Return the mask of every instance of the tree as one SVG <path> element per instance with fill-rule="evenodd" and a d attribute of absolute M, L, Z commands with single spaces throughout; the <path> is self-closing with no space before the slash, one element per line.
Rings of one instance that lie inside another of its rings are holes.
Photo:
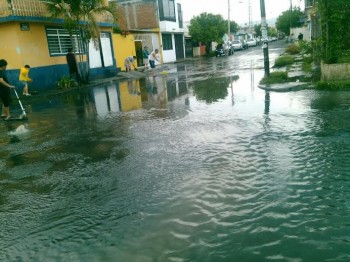
<path fill-rule="evenodd" d="M 257 24 L 253 26 L 255 27 L 254 28 L 255 34 L 257 37 L 261 37 L 262 35 L 261 28 L 261 24 Z"/>
<path fill-rule="evenodd" d="M 72 40 L 72 47 L 81 50 L 85 50 L 86 55 L 82 52 L 79 53 L 79 70 L 83 81 L 88 82 L 90 73 L 89 58 L 89 44 L 92 40 L 96 48 L 100 48 L 100 29 L 97 20 L 101 15 L 108 14 L 116 21 L 116 14 L 114 5 L 107 6 L 103 4 L 103 0 L 51 0 L 47 1 L 42 1 L 46 4 L 48 12 L 52 15 L 53 18 L 63 18 L 64 22 L 63 26 L 68 32 Z M 80 38 L 76 43 L 79 46 L 74 46 L 73 35 L 78 34 Z"/>
<path fill-rule="evenodd" d="M 350 10 L 350 4 L 348 0 L 339 0 L 335 1 L 325 0 L 319 0 L 318 5 L 318 9 L 321 20 L 322 33 L 321 38 L 322 47 L 321 52 L 321 57 L 324 62 L 329 63 L 336 63 L 343 58 L 344 54 L 349 50 L 350 38 L 350 28 L 349 24 Z"/>
<path fill-rule="evenodd" d="M 238 31 L 239 27 L 239 25 L 234 21 L 230 21 L 230 33 L 236 33 Z"/>
<path fill-rule="evenodd" d="M 209 51 L 212 42 L 221 42 L 224 35 L 227 31 L 227 24 L 221 15 L 216 15 L 208 13 L 201 13 L 200 15 L 195 17 L 191 19 L 189 27 L 189 32 L 192 37 L 194 41 L 201 42 L 205 43 L 207 47 L 207 51 Z"/>
<path fill-rule="evenodd" d="M 277 18 L 276 25 L 277 30 L 282 32 L 286 34 L 286 35 L 290 35 L 290 29 L 294 27 L 299 27 L 303 24 L 302 23 L 300 20 L 301 17 L 304 16 L 303 12 L 299 9 L 301 8 L 293 8 L 292 10 L 288 9 L 290 10 L 285 11 Z"/>

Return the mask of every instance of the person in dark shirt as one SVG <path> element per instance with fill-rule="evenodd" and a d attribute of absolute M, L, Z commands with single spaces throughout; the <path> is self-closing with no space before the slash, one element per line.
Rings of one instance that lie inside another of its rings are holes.
<path fill-rule="evenodd" d="M 2 113 L 1 117 L 7 120 L 10 118 L 10 111 L 9 106 L 11 102 L 11 98 L 10 91 L 11 88 L 15 88 L 15 86 L 9 84 L 8 79 L 7 81 L 6 73 L 7 61 L 1 58 L 0 63 L 0 97 L 2 101 L 3 104 L 2 109 Z"/>
<path fill-rule="evenodd" d="M 69 74 L 71 79 L 74 79 L 74 76 L 79 85 L 81 81 L 76 60 L 75 55 L 73 52 L 73 48 L 69 48 L 66 57 L 67 62 L 69 69 Z"/>

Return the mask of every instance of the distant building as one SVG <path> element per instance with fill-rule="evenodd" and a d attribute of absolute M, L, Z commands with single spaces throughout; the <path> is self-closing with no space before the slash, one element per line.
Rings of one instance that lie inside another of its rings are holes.
<path fill-rule="evenodd" d="M 118 0 L 116 2 L 118 7 L 119 21 L 119 26 L 122 32 L 128 32 L 134 36 L 133 43 L 139 66 L 142 64 L 142 50 L 147 46 L 149 50 L 160 49 L 161 59 L 164 63 L 177 61 L 175 60 L 185 58 L 184 33 L 184 28 L 182 14 L 182 5 L 175 0 Z M 118 58 L 118 45 L 116 51 Z"/>

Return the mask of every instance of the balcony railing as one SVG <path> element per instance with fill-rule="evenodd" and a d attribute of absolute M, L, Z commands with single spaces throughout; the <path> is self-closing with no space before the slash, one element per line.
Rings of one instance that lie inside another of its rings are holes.
<path fill-rule="evenodd" d="M 12 16 L 31 17 L 35 17 L 48 18 L 52 17 L 48 12 L 45 3 L 38 0 L 0 0 L 0 18 L 8 17 Z M 105 22 L 109 23 L 113 22 L 112 16 L 109 14 L 100 14 L 97 20 L 99 22 Z"/>

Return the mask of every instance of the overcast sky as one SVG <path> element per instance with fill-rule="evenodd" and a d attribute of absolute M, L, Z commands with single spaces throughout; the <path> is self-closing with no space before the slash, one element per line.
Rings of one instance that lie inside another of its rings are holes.
<path fill-rule="evenodd" d="M 193 16 L 197 16 L 201 13 L 206 12 L 216 14 L 221 14 L 226 20 L 228 17 L 228 0 L 178 0 L 182 5 L 184 21 L 189 21 Z M 240 24 L 249 23 L 249 0 L 230 0 L 230 7 L 231 5 L 230 19 Z M 265 0 L 266 19 L 276 18 L 284 11 L 288 10 L 290 7 L 290 0 Z M 252 14 L 252 22 L 261 20 L 260 5 L 260 0 L 250 0 L 251 4 Z M 303 0 L 292 0 L 292 6 L 300 6 L 303 11 L 304 2 Z"/>

